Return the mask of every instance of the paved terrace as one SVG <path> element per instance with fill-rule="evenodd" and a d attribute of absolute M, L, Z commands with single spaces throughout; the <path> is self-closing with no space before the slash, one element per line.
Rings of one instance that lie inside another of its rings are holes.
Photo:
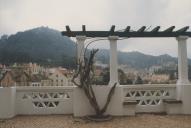
<path fill-rule="evenodd" d="M 87 120 L 80 118 L 74 118 L 73 116 L 67 115 L 59 115 L 39 116 L 17 116 L 11 119 L 7 120 L 1 120 L 0 123 L 0 128 L 190 128 L 191 126 L 191 116 L 184 116 L 178 115 L 180 116 L 172 115 L 174 116 L 164 115 L 157 115 L 145 114 L 141 114 L 133 117 L 125 116 L 127 117 L 115 117 L 110 121 L 98 123 L 96 122 L 91 122 Z"/>

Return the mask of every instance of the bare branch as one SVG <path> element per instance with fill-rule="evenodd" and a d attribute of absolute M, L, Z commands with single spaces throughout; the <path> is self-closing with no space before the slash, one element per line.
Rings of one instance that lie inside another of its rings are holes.
<path fill-rule="evenodd" d="M 110 90 L 109 94 L 108 95 L 106 103 L 101 111 L 101 115 L 102 114 L 106 111 L 109 104 L 114 93 L 116 85 L 118 84 L 116 83 L 115 83 Z"/>
<path fill-rule="evenodd" d="M 94 109 L 97 115 L 102 115 L 106 110 L 113 95 L 116 86 L 116 82 L 114 85 L 110 90 L 108 95 L 107 98 L 106 104 L 104 105 L 103 109 L 100 109 L 100 107 L 98 103 L 92 86 L 92 82 L 94 78 L 94 59 L 95 55 L 98 51 L 98 49 L 93 49 L 90 53 L 89 58 L 85 57 L 85 53 L 84 56 L 84 62 L 79 62 L 79 65 L 77 73 L 73 76 L 72 81 L 75 85 L 83 89 L 84 92 L 86 96 L 87 97 L 90 104 Z M 79 83 L 76 82 L 75 79 L 78 79 L 79 81 Z"/>

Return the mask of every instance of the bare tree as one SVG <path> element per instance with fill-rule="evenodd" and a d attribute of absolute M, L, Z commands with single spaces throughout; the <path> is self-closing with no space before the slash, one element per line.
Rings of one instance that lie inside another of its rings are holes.
<path fill-rule="evenodd" d="M 79 66 L 76 73 L 73 77 L 72 82 L 77 86 L 83 90 L 86 96 L 87 97 L 90 104 L 94 109 L 97 117 L 103 117 L 103 115 L 106 111 L 109 104 L 114 93 L 115 89 L 117 83 L 114 84 L 111 88 L 108 94 L 106 103 L 105 104 L 102 109 L 101 107 L 100 107 L 97 101 L 94 90 L 93 89 L 92 84 L 94 77 L 94 59 L 95 55 L 98 51 L 98 49 L 94 49 L 90 51 L 90 54 L 88 58 L 84 56 L 84 61 L 80 61 L 79 64 Z"/>

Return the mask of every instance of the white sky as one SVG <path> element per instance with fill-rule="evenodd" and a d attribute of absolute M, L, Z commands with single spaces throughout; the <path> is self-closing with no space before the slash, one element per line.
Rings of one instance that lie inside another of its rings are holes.
<path fill-rule="evenodd" d="M 191 0 L 0 0 L 0 35 L 7 34 L 13 34 L 19 31 L 22 31 L 36 27 L 43 26 L 47 26 L 61 31 L 65 29 L 65 25 L 70 25 L 72 30 L 81 30 L 81 25 L 85 23 L 87 30 L 109 30 L 111 25 L 116 25 L 116 29 L 123 29 L 128 25 L 132 26 L 135 30 L 143 25 L 155 27 L 155 26 L 160 25 L 164 29 L 170 26 L 175 25 L 177 29 L 187 25 L 191 27 Z M 169 54 L 173 56 L 177 56 L 177 41 L 173 38 L 168 39 L 156 38 L 151 39 L 145 38 L 138 39 L 130 39 L 118 42 L 118 49 L 124 51 L 139 51 L 148 54 L 156 55 L 163 54 Z M 109 48 L 109 44 L 101 42 L 92 45 L 92 47 L 105 48 Z M 188 41 L 188 55 L 191 59 L 191 38 Z"/>

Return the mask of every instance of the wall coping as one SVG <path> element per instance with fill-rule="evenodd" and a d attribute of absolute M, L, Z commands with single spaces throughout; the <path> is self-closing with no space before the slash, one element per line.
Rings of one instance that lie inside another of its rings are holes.
<path fill-rule="evenodd" d="M 79 88 L 76 86 L 41 86 L 37 87 L 27 86 L 19 86 L 15 87 L 12 88 L 17 88 L 15 89 L 18 91 L 31 91 L 31 90 L 35 91 L 50 90 L 59 90 L 61 89 L 73 91 L 75 88 Z M 157 88 L 176 88 L 176 84 L 143 84 L 139 85 L 119 85 L 118 87 L 125 89 L 142 89 Z M 93 85 L 93 87 L 101 87 L 105 88 L 107 87 L 111 88 L 111 86 L 103 85 Z M 3 87 L 1 88 L 0 86 L 0 89 L 3 89 Z M 11 87 L 9 87 L 11 88 L 13 87 Z"/>
<path fill-rule="evenodd" d="M 74 86 L 41 86 L 37 87 L 27 86 L 26 87 L 24 86 L 22 87 L 16 87 L 16 91 L 32 91 L 30 90 L 35 91 L 41 91 L 52 90 L 50 91 L 55 90 L 57 91 L 62 89 L 70 91 L 74 91 L 72 90 L 76 87 Z"/>
<path fill-rule="evenodd" d="M 143 89 L 158 88 L 176 88 L 176 84 L 143 84 L 141 85 L 120 85 L 120 87 L 122 87 L 124 89 Z"/>

